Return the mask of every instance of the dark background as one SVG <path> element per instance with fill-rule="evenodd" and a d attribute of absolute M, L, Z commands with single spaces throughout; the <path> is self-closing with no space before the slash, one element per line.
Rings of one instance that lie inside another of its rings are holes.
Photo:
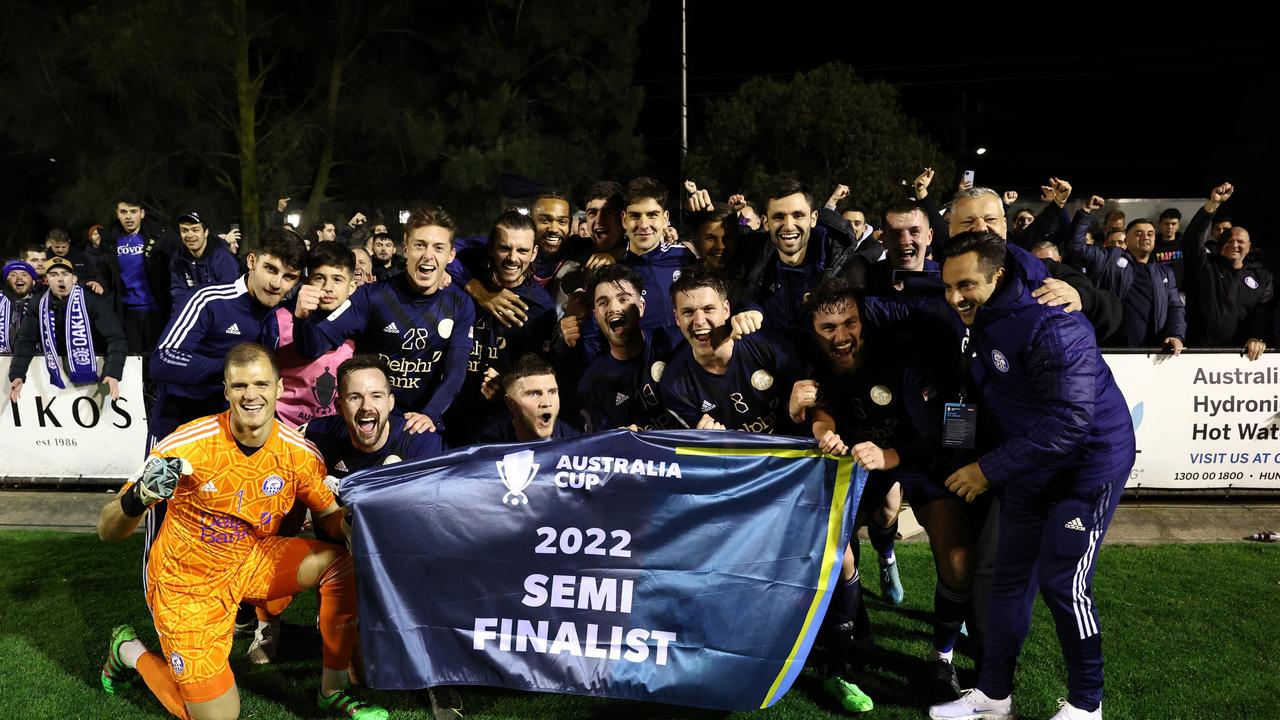
<path fill-rule="evenodd" d="M 1085 10 L 1086 6 L 1059 4 L 1053 17 L 1040 17 L 1036 7 L 961 4 L 965 9 L 916 6 L 902 3 L 812 3 L 792 1 L 750 12 L 726 3 L 689 2 L 688 47 L 691 147 L 698 141 L 705 100 L 725 96 L 752 74 L 785 78 L 831 61 L 848 62 L 863 79 L 888 81 L 899 90 L 904 109 L 930 133 L 961 169 L 974 169 L 978 185 L 1018 190 L 1024 199 L 1038 198 L 1038 187 L 1051 175 L 1070 180 L 1077 195 L 1098 194 L 1108 198 L 1199 198 L 1224 179 L 1237 185 L 1237 194 L 1225 210 L 1253 229 L 1254 244 L 1266 244 L 1275 229 L 1270 194 L 1279 157 L 1274 137 L 1278 68 L 1275 36 L 1262 28 L 1259 14 L 1236 9 L 1214 16 L 1224 2 L 1175 13 L 1170 8 Z M 664 176 L 679 174 L 680 5 L 673 1 L 652 3 L 635 78 L 647 91 L 642 123 L 651 160 Z M 989 149 L 983 157 L 973 153 L 979 146 Z"/>

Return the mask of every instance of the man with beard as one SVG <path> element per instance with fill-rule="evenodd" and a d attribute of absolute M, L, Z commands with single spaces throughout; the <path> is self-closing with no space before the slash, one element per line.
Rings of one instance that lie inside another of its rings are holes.
<path fill-rule="evenodd" d="M 1078 211 L 1071 224 L 1071 236 L 1066 248 L 1069 257 L 1083 264 L 1095 284 L 1119 297 L 1122 305 L 1122 322 L 1119 331 L 1111 336 L 1106 344 L 1131 348 L 1165 347 L 1176 356 L 1183 350 L 1186 333 L 1185 307 L 1179 292 L 1173 266 L 1154 261 L 1153 254 L 1156 243 L 1156 233 L 1153 225 L 1146 219 L 1136 219 L 1128 225 L 1124 247 L 1102 248 L 1086 244 L 1084 236 L 1091 222 L 1091 213 L 1103 207 L 1106 201 L 1095 195 Z"/>
<path fill-rule="evenodd" d="M 474 342 L 466 373 L 459 395 L 462 401 L 455 403 L 445 417 L 449 444 L 455 447 L 472 444 L 478 431 L 501 418 L 501 406 L 488 401 L 494 400 L 500 383 L 498 379 L 514 360 L 527 352 L 544 353 L 554 325 L 554 310 L 550 296 L 532 277 L 531 268 L 540 253 L 534 234 L 535 223 L 529 217 L 509 209 L 499 217 L 491 228 L 485 248 L 484 271 L 475 280 L 483 284 L 487 293 L 491 295 L 501 290 L 512 293 L 522 301 L 526 315 L 523 322 L 509 326 L 503 324 L 477 301 L 475 309 Z"/>
<path fill-rule="evenodd" d="M 24 317 L 35 305 L 38 295 L 34 292 L 36 271 L 30 264 L 20 260 L 10 260 L 3 265 L 4 286 L 0 295 L 0 353 L 11 353 Z"/>
<path fill-rule="evenodd" d="M 115 205 L 117 221 L 104 233 L 102 245 L 106 270 L 103 275 L 115 300 L 117 314 L 121 317 L 128 340 L 130 354 L 147 354 L 155 348 L 169 316 L 170 300 L 169 261 L 174 249 L 161 228 L 146 217 L 146 212 L 137 196 L 127 191 L 118 197 Z"/>
<path fill-rule="evenodd" d="M 785 339 L 766 329 L 744 336 L 735 336 L 730 323 L 730 306 L 727 287 L 723 280 L 705 268 L 692 268 L 671 285 L 670 296 L 676 321 L 689 346 L 688 352 L 682 349 L 674 354 L 660 378 L 660 395 L 663 405 L 685 427 L 703 429 L 726 429 L 762 433 L 788 432 L 786 405 L 792 385 L 801 375 L 801 368 Z"/>
<path fill-rule="evenodd" d="M 404 272 L 406 267 L 406 259 L 396 253 L 395 241 L 389 233 L 373 233 L 371 240 L 371 250 L 373 258 L 372 267 L 373 276 L 369 281 L 382 281 Z"/>
<path fill-rule="evenodd" d="M 592 304 L 594 319 L 608 345 L 607 352 L 602 352 L 584 372 L 578 386 L 578 395 L 586 433 L 628 427 L 639 431 L 673 427 L 672 417 L 663 409 L 658 393 L 658 385 L 673 343 L 668 331 L 660 329 L 651 333 L 641 329 L 641 320 L 647 307 L 640 291 L 642 280 L 627 266 L 612 265 L 602 268 L 591 276 L 586 293 Z"/>
<path fill-rule="evenodd" d="M 60 228 L 52 228 L 46 235 L 45 245 L 50 257 L 64 257 L 71 261 L 75 269 L 75 274 L 79 283 L 83 284 L 85 288 L 99 295 L 103 295 L 105 291 L 102 285 L 97 281 L 97 266 L 79 249 L 72 247 L 70 236 L 66 229 Z"/>
<path fill-rule="evenodd" d="M 826 228 L 818 225 L 818 215 L 811 195 L 796 180 L 786 180 L 775 186 L 768 197 L 764 221 L 769 243 L 765 244 L 755 237 L 742 239 L 740 251 L 744 279 L 738 287 L 735 300 L 739 307 L 754 305 L 760 307 L 765 328 L 799 338 L 805 333 L 801 310 L 804 294 L 815 288 L 828 271 L 828 264 L 833 258 Z"/>
<path fill-rule="evenodd" d="M 437 433 L 408 433 L 404 417 L 395 410 L 395 398 L 390 385 L 391 374 L 384 361 L 375 354 L 354 355 L 337 367 L 339 414 L 318 418 L 306 425 L 305 437 L 315 444 L 323 456 L 330 475 L 339 480 L 356 471 L 406 460 L 437 456 L 444 448 Z"/>
<path fill-rule="evenodd" d="M 107 301 L 79 286 L 72 261 L 62 257 L 54 257 L 46 265 L 47 291 L 25 316 L 13 347 L 9 374 L 10 384 L 9 399 L 16 402 L 20 396 L 32 357 L 43 356 L 52 384 L 60 388 L 66 385 L 63 376 L 73 385 L 106 383 L 112 400 L 120 397 L 119 380 L 122 376 L 127 349 L 127 341 L 119 322 Z M 105 363 L 100 376 L 96 366 L 98 350 L 105 356 Z"/>
<path fill-rule="evenodd" d="M 353 357 L 356 343 L 349 339 L 318 358 L 306 359 L 299 356 L 293 346 L 293 308 L 282 306 L 275 309 L 275 319 L 278 329 L 277 361 L 281 368 L 283 390 L 277 402 L 277 411 L 281 419 L 295 427 L 301 427 L 314 419 L 336 415 L 337 378 L 335 373 L 340 364 Z M 354 291 L 354 253 L 339 243 L 321 243 L 308 256 L 306 277 L 298 291 L 299 296 L 307 295 L 307 302 L 316 297 L 318 318 L 327 317 L 343 305 Z"/>
<path fill-rule="evenodd" d="M 1209 251 L 1207 233 L 1215 213 L 1235 193 L 1231 183 L 1224 183 L 1212 189 L 1206 204 L 1196 212 L 1181 240 L 1186 268 L 1188 303 L 1192 310 L 1193 342 L 1204 347 L 1242 347 L 1250 361 L 1257 360 L 1266 349 L 1268 337 L 1273 329 L 1274 277 L 1257 259 L 1250 257 L 1252 245 L 1248 230 L 1241 226 L 1229 226 L 1222 229 L 1216 254 Z"/>
<path fill-rule="evenodd" d="M 180 215 L 177 221 L 181 246 L 174 254 L 170 262 L 170 290 L 173 313 L 177 313 L 196 290 L 207 286 L 231 283 L 240 275 L 239 262 L 222 241 L 216 238 L 210 243 L 209 232 L 196 210 Z"/>
<path fill-rule="evenodd" d="M 555 438 L 570 438 L 579 436 L 578 430 L 558 419 L 560 407 L 560 397 L 554 369 L 543 359 L 531 353 L 519 357 L 501 378 L 504 400 L 512 419 L 493 425 L 481 432 L 476 441 L 482 443 L 500 443 L 525 442 Z"/>
<path fill-rule="evenodd" d="M 453 239 L 457 223 L 442 207 L 427 207 L 410 210 L 404 242 L 406 271 L 392 278 L 357 289 L 344 304 L 324 318 L 311 316 L 319 307 L 319 296 L 310 292 L 300 295 L 295 309 L 294 344 L 302 358 L 317 358 L 353 337 L 358 353 L 378 353 L 392 371 L 391 385 L 412 431 L 436 431 L 465 379 L 475 317 L 472 300 L 454 285 L 446 285 L 446 266 L 455 258 Z"/>
<path fill-rule="evenodd" d="M 965 505 L 946 489 L 944 482 L 951 468 L 941 447 L 944 399 L 953 390 L 936 380 L 948 374 L 930 365 L 939 359 L 925 352 L 909 357 L 920 347 L 898 336 L 900 328 L 870 329 L 862 323 L 862 297 L 843 280 L 831 279 L 818 286 L 806 302 L 815 346 L 812 379 L 795 383 L 789 406 L 793 421 L 810 424 L 813 435 L 827 452 L 852 455 L 871 472 L 864 490 L 859 526 L 880 509 L 873 499 L 884 496 L 895 482 L 900 484 L 914 512 L 928 532 L 938 577 L 934 600 L 934 645 L 930 692 L 936 702 L 958 698 L 959 686 L 951 660 L 953 649 L 967 614 L 971 580 L 971 534 Z M 831 603 L 835 626 L 852 626 L 856 599 L 836 596 Z M 837 592 L 858 594 L 855 540 Z M 844 666 L 842 655 L 827 665 L 837 671 Z M 828 690 L 840 696 L 838 684 L 829 682 Z"/>

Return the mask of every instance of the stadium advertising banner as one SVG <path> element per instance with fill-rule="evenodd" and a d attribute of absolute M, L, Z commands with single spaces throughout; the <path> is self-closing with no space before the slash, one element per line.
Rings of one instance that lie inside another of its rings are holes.
<path fill-rule="evenodd" d="M 136 471 L 146 450 L 146 418 L 140 357 L 128 356 L 119 384 L 121 397 L 112 401 L 106 384 L 58 387 L 51 384 L 43 358 L 38 356 L 31 361 L 19 401 L 0 402 L 0 478 L 121 479 Z M 7 380 L 12 357 L 0 355 L 0 371 Z"/>
<path fill-rule="evenodd" d="M 1127 487 L 1157 489 L 1194 489 L 1239 488 L 1280 490 L 1280 354 L 1267 353 L 1254 363 L 1237 354 L 1211 354 L 1185 353 L 1181 355 L 1111 354 L 1104 355 L 1129 405 L 1136 432 L 1138 456 Z"/>
<path fill-rule="evenodd" d="M 615 431 L 573 439 L 469 448 L 436 458 L 388 466 L 346 477 L 340 493 L 354 514 L 361 634 L 368 685 L 382 689 L 413 689 L 439 685 L 481 685 L 661 702 L 733 711 L 768 707 L 784 695 L 801 670 L 829 601 L 866 475 L 849 459 L 821 455 L 812 441 L 732 432 L 684 431 L 637 434 Z"/>

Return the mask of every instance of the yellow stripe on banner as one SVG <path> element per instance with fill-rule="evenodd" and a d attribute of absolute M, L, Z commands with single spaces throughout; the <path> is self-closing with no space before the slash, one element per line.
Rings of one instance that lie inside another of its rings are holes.
<path fill-rule="evenodd" d="M 854 464 L 851 457 L 826 456 L 838 460 L 838 465 L 832 505 L 829 512 L 827 537 L 825 545 L 818 586 L 802 627 L 787 658 L 761 706 L 762 709 L 767 707 L 774 701 L 774 697 L 787 674 L 794 663 L 803 641 L 815 619 L 822 598 L 826 592 L 834 563 L 842 562 L 844 547 L 838 547 L 843 516 Z"/>
<path fill-rule="evenodd" d="M 808 450 L 785 450 L 677 447 L 676 455 L 717 456 L 766 456 L 784 458 L 823 457 L 838 461 L 837 472 L 832 504 L 829 512 L 827 533 L 817 590 L 806 615 L 805 620 L 789 654 L 760 708 L 767 708 L 773 701 L 776 693 L 795 662 L 802 643 L 815 619 L 822 598 L 826 593 L 834 563 L 842 561 L 844 548 L 838 546 L 845 507 L 853 472 L 854 462 L 851 457 L 828 455 L 816 449 Z"/>
<path fill-rule="evenodd" d="M 837 456 L 825 454 L 818 449 L 804 450 L 793 449 L 781 450 L 689 447 L 677 447 L 675 451 L 677 455 L 706 456 L 722 456 L 726 457 L 741 456 L 765 456 L 783 458 L 830 457 L 838 460 L 842 459 Z"/>

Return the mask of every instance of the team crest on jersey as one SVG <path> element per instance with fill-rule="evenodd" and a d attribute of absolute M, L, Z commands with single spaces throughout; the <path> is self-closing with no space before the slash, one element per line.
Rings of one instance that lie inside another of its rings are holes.
<path fill-rule="evenodd" d="M 665 371 L 666 363 L 662 361 L 656 361 L 651 367 L 650 373 L 651 377 L 654 382 L 660 382 L 661 378 Z"/>
<path fill-rule="evenodd" d="M 997 370 L 1007 373 L 1009 370 L 1009 363 L 1006 357 L 998 350 L 993 350 L 991 354 L 993 363 Z"/>
<path fill-rule="evenodd" d="M 1121 268 L 1126 268 L 1129 264 L 1128 258 L 1121 257 L 1116 260 L 1116 265 Z"/>
<path fill-rule="evenodd" d="M 876 385 L 870 389 L 870 398 L 876 405 L 883 406 L 887 406 L 892 402 L 893 396 L 891 391 L 885 385 Z"/>
<path fill-rule="evenodd" d="M 750 380 L 752 387 L 759 391 L 766 391 L 774 384 L 774 377 L 766 371 L 762 369 L 753 373 Z"/>
<path fill-rule="evenodd" d="M 454 324 L 452 319 L 448 318 L 445 318 L 440 320 L 437 328 L 439 336 L 446 339 L 451 336 Z"/>
<path fill-rule="evenodd" d="M 1259 285 L 1258 281 L 1252 276 L 1246 276 L 1243 281 L 1249 288 L 1254 290 L 1258 289 Z"/>
<path fill-rule="evenodd" d="M 185 661 L 179 653 L 175 651 L 170 654 L 169 661 L 173 672 L 175 676 L 181 676 L 185 671 Z"/>
<path fill-rule="evenodd" d="M 265 495 L 274 496 L 283 490 L 284 486 L 284 479 L 277 475 L 272 475 L 263 480 L 262 490 Z"/>

